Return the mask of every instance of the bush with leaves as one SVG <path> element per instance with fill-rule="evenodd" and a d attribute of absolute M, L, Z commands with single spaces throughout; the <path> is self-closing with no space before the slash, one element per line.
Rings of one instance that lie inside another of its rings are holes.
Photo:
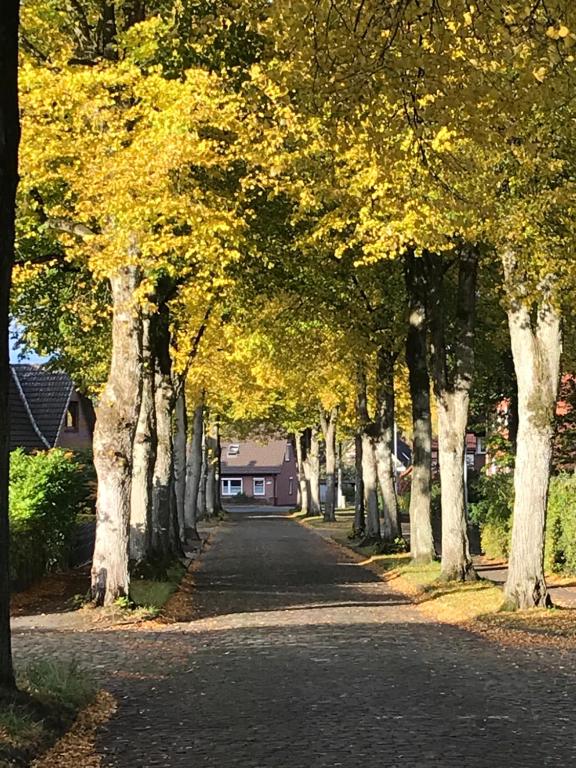
<path fill-rule="evenodd" d="M 470 504 L 470 520 L 480 527 L 482 549 L 485 554 L 494 558 L 506 558 L 509 552 L 512 515 L 514 499 L 513 474 L 502 471 L 492 475 L 482 474 L 475 483 L 474 492 L 477 501 Z"/>
<path fill-rule="evenodd" d="M 548 506 L 548 513 L 546 537 L 546 553 L 545 557 L 546 569 L 550 571 L 562 571 L 576 574 L 576 477 L 572 474 L 563 473 L 551 479 Z"/>
<path fill-rule="evenodd" d="M 90 497 L 89 466 L 83 457 L 58 449 L 31 454 L 18 449 L 11 454 L 10 489 L 11 559 L 12 580 L 18 585 L 28 584 L 47 570 L 65 565 L 77 515 L 88 506 Z"/>

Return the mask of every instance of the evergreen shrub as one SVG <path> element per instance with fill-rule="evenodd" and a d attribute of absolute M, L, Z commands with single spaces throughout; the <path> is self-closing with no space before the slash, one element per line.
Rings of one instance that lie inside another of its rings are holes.
<path fill-rule="evenodd" d="M 11 453 L 9 514 L 11 529 L 11 578 L 16 587 L 23 587 L 49 570 L 66 565 L 77 514 L 88 508 L 91 490 L 89 481 L 90 471 L 86 461 L 80 456 L 59 449 L 29 454 L 19 449 Z"/>
<path fill-rule="evenodd" d="M 475 483 L 474 490 L 475 502 L 470 504 L 470 520 L 480 527 L 481 542 L 482 550 L 489 558 L 507 558 L 509 553 L 513 506 L 514 500 L 513 474 L 508 472 L 499 472 L 493 475 L 481 474 Z"/>
<path fill-rule="evenodd" d="M 482 549 L 488 557 L 501 558 L 508 557 L 510 548 L 514 497 L 513 474 L 502 472 L 489 476 L 483 475 L 478 482 L 476 488 L 478 501 L 470 506 L 470 515 L 473 521 L 480 526 Z M 547 571 L 576 573 L 576 475 L 563 473 L 551 478 L 548 503 L 545 554 L 545 566 Z"/>
<path fill-rule="evenodd" d="M 569 573 L 576 573 L 576 475 L 563 473 L 551 479 L 548 507 L 546 539 L 546 555 L 545 559 L 546 569 L 552 571 L 561 571 Z"/>

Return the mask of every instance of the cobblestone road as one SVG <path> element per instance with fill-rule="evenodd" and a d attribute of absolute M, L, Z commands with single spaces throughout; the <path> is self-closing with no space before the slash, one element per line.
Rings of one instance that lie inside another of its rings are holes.
<path fill-rule="evenodd" d="M 153 632 L 16 634 L 16 650 L 26 654 L 57 652 L 95 663 L 119 700 L 119 710 L 100 735 L 98 746 L 105 768 L 139 768 L 159 766 L 174 768 L 448 768 L 538 768 L 576 765 L 575 654 L 553 650 L 499 647 L 454 627 L 436 624 L 319 536 L 280 515 L 238 513 L 217 532 L 196 576 L 195 620 Z"/>

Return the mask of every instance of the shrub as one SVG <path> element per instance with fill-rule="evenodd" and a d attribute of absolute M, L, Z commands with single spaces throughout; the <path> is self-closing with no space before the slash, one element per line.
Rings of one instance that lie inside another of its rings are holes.
<path fill-rule="evenodd" d="M 477 501 L 470 504 L 470 518 L 473 523 L 479 525 L 481 533 L 481 544 L 483 552 L 490 557 L 496 558 L 507 557 L 509 552 L 512 515 L 514 498 L 513 481 L 513 473 L 499 472 L 494 475 L 483 474 L 476 480 L 474 490 Z"/>
<path fill-rule="evenodd" d="M 545 560 L 547 570 L 576 573 L 576 477 L 571 474 L 561 474 L 551 479 L 549 498 L 546 540 L 546 553 Z"/>
<path fill-rule="evenodd" d="M 513 486 L 513 474 L 501 472 L 491 476 L 483 475 L 475 486 L 480 500 L 470 506 L 471 519 L 481 527 L 482 550 L 490 557 L 507 557 L 509 553 L 514 495 Z M 576 573 L 576 477 L 571 474 L 561 474 L 551 479 L 548 503 L 545 556 L 545 570 Z"/>
<path fill-rule="evenodd" d="M 65 565 L 77 515 L 88 506 L 90 490 L 86 463 L 79 457 L 59 449 L 29 455 L 18 449 L 11 454 L 10 491 L 11 559 L 12 579 L 20 586 L 29 583 L 49 569 Z"/>

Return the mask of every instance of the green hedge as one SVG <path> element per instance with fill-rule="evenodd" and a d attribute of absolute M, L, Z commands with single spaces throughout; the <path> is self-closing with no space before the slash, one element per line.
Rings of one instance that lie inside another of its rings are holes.
<path fill-rule="evenodd" d="M 563 473 L 551 479 L 548 509 L 546 543 L 546 569 L 553 571 L 563 571 L 576 574 L 576 477 L 572 474 Z"/>
<path fill-rule="evenodd" d="M 474 496 L 477 500 L 470 504 L 470 519 L 479 526 L 481 533 L 481 544 L 483 552 L 490 557 L 497 558 L 506 558 L 509 552 L 514 493 L 513 486 L 513 473 L 500 472 L 490 476 L 483 474 L 476 480 L 474 487 Z"/>
<path fill-rule="evenodd" d="M 77 514 L 87 508 L 91 494 L 90 481 L 90 463 L 82 457 L 57 448 L 49 451 L 32 454 L 17 450 L 11 453 L 10 485 L 11 563 L 11 577 L 15 586 L 20 588 L 30 583 L 48 570 L 66 565 Z"/>
<path fill-rule="evenodd" d="M 476 489 L 479 499 L 470 509 L 472 520 L 480 525 L 482 546 L 483 551 L 490 557 L 507 557 L 509 552 L 514 494 L 512 473 L 498 473 L 491 476 L 483 476 L 478 482 Z M 549 495 L 546 536 L 545 565 L 547 570 L 576 573 L 576 477 L 572 474 L 561 474 L 551 479 Z"/>

